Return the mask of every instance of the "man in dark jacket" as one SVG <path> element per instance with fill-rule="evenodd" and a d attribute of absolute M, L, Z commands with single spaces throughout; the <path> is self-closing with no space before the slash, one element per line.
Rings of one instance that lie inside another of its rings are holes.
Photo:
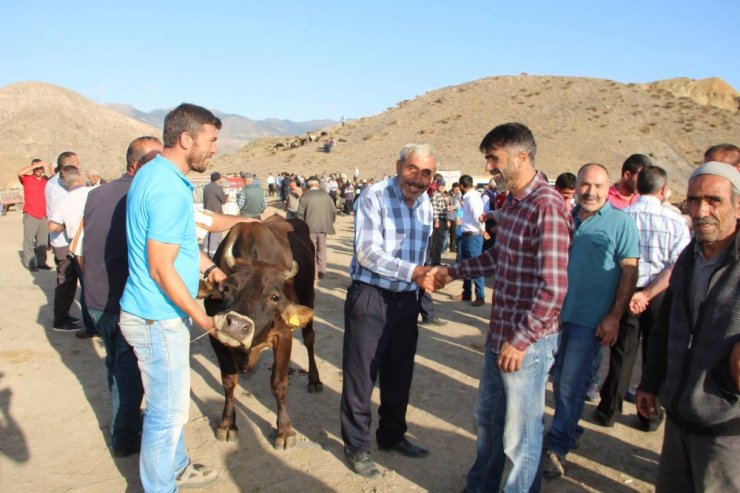
<path fill-rule="evenodd" d="M 335 234 L 333 223 L 336 217 L 336 208 L 333 201 L 329 195 L 320 189 L 320 181 L 315 175 L 306 180 L 309 190 L 300 197 L 297 217 L 305 221 L 309 227 L 311 240 L 315 249 L 315 260 L 316 272 L 319 279 L 325 276 L 327 257 L 326 250 L 326 234 Z"/>
<path fill-rule="evenodd" d="M 210 178 L 212 181 L 203 188 L 203 206 L 204 210 L 215 212 L 220 214 L 223 213 L 223 206 L 226 202 L 226 195 L 223 188 L 220 184 L 221 176 L 220 172 L 213 172 Z M 208 232 L 204 238 L 202 250 L 210 257 L 213 257 L 222 239 L 222 232 Z"/>
<path fill-rule="evenodd" d="M 694 491 L 740 491 L 740 350 L 740 247 L 737 236 L 740 213 L 740 172 L 724 163 L 708 162 L 696 169 L 690 177 L 687 195 L 688 211 L 694 225 L 694 239 L 678 258 L 651 338 L 645 371 L 636 396 L 638 412 L 646 418 L 654 418 L 658 412 L 657 394 L 666 410 L 667 420 L 655 492 Z"/>

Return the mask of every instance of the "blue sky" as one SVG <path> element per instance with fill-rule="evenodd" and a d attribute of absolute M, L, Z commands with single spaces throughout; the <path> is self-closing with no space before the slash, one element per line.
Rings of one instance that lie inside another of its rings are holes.
<path fill-rule="evenodd" d="M 146 2 L 44 1 L 4 3 L 0 10 L 0 86 L 27 80 L 43 81 L 66 87 L 98 102 L 128 103 L 144 111 L 173 106 L 186 101 L 256 119 L 275 117 L 294 120 L 356 118 L 378 114 L 399 102 L 438 88 L 492 76 L 521 74 L 583 76 L 612 79 L 622 82 L 644 82 L 681 76 L 700 78 L 719 76 L 740 91 L 740 63 L 736 62 L 740 41 L 740 1 L 631 0 L 611 1 L 375 1 L 371 2 L 339 1 L 152 1 Z"/>

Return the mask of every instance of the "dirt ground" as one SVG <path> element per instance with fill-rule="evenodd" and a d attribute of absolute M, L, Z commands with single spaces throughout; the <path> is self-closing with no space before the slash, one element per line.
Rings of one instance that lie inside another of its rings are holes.
<path fill-rule="evenodd" d="M 268 385 L 271 352 L 263 353 L 256 372 L 241 379 L 238 393 L 237 418 L 240 429 L 237 442 L 221 443 L 214 438 L 214 428 L 223 407 L 222 390 L 215 357 L 205 337 L 192 343 L 192 401 L 185 439 L 192 459 L 219 469 L 222 477 L 210 492 L 356 491 L 360 492 L 415 491 L 458 492 L 465 487 L 465 476 L 475 457 L 475 440 L 473 414 L 490 304 L 476 308 L 450 299 L 461 288 L 458 281 L 434 296 L 436 307 L 447 326 L 421 327 L 408 419 L 410 439 L 432 450 L 429 457 L 421 460 L 407 459 L 397 454 L 373 450 L 373 456 L 382 469 L 382 477 L 367 481 L 352 473 L 344 463 L 338 415 L 342 376 L 343 303 L 349 282 L 348 267 L 352 251 L 352 218 L 341 215 L 337 221 L 337 235 L 329 238 L 329 273 L 317 284 L 316 319 L 316 352 L 324 393 L 307 394 L 306 353 L 298 334 L 292 357 L 288 406 L 299 439 L 294 449 L 276 451 L 272 445 L 276 406 Z M 142 491 L 138 473 L 138 456 L 114 459 L 109 450 L 110 401 L 107 388 L 103 345 L 99 339 L 82 340 L 51 330 L 54 271 L 30 272 L 21 267 L 22 213 L 13 211 L 0 219 L 0 258 L 4 258 L 0 301 L 0 492 L 57 492 Z M 663 432 L 645 433 L 635 430 L 635 407 L 625 403 L 625 413 L 612 428 L 597 427 L 590 418 L 595 403 L 587 403 L 580 447 L 568 455 L 567 478 L 543 484 L 544 492 L 604 491 L 609 492 L 652 491 Z M 552 393 L 548 390 L 547 422 L 552 416 Z M 377 416 L 378 390 L 373 394 L 375 424 Z M 490 302 L 491 290 L 487 286 L 486 297 Z M 447 253 L 446 263 L 455 260 Z M 76 304 L 72 314 L 79 316 Z"/>

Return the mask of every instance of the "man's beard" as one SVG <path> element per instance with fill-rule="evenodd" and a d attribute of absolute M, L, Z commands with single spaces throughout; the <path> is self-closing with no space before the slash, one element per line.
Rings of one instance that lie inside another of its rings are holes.
<path fill-rule="evenodd" d="M 189 168 L 194 171 L 201 173 L 207 169 L 208 165 L 207 161 L 208 159 L 208 152 L 199 152 L 200 150 L 197 146 L 192 149 L 187 161 Z"/>

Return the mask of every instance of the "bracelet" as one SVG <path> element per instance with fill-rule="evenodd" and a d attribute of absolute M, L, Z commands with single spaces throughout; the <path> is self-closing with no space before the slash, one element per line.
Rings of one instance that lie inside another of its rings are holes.
<path fill-rule="evenodd" d="M 203 272 L 203 279 L 206 280 L 211 272 L 218 267 L 216 264 L 213 264 Z"/>

